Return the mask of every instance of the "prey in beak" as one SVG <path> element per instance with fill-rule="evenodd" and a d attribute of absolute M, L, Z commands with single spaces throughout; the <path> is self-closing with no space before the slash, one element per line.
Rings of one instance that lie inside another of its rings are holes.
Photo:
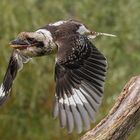
<path fill-rule="evenodd" d="M 113 37 L 117 37 L 117 36 L 112 34 L 99 32 L 91 31 L 86 33 L 85 33 L 89 39 L 93 39 L 99 36 L 104 36 Z"/>

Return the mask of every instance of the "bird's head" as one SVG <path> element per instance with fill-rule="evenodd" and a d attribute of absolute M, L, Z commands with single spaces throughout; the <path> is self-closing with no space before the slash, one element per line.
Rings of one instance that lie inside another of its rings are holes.
<path fill-rule="evenodd" d="M 50 32 L 46 31 L 48 30 L 43 30 L 41 29 L 35 32 L 21 32 L 16 39 L 10 42 L 10 46 L 15 49 L 19 51 L 25 55 L 30 57 L 41 56 L 46 55 L 51 53 L 56 49 L 56 45 L 53 42 L 53 40 L 51 36 Z"/>

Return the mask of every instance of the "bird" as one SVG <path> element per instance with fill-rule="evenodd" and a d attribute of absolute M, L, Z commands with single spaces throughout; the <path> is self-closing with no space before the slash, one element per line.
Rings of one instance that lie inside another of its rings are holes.
<path fill-rule="evenodd" d="M 95 116 L 101 104 L 103 96 L 105 79 L 107 70 L 107 61 L 105 57 L 94 45 L 91 40 L 96 38 L 98 36 L 109 36 L 114 37 L 116 35 L 92 31 L 88 28 L 82 23 L 76 20 L 70 19 L 68 20 L 63 20 L 48 24 L 39 28 L 33 32 L 23 32 L 19 33 L 15 39 L 10 42 L 10 46 L 12 47 L 12 52 L 7 69 L 0 88 L 0 106 L 8 99 L 15 78 L 18 72 L 22 69 L 24 64 L 30 61 L 33 57 L 37 57 L 49 55 L 55 52 L 55 60 L 54 77 L 56 85 L 55 87 L 55 91 L 53 109 L 53 118 L 59 118 L 60 126 L 67 129 L 68 133 L 74 132 L 74 128 L 78 134 L 85 130 L 89 130 L 91 123 L 95 121 Z"/>

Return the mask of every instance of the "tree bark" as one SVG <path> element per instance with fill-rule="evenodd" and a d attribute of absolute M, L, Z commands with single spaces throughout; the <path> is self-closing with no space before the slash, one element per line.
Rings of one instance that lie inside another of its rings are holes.
<path fill-rule="evenodd" d="M 115 104 L 108 114 L 96 127 L 89 131 L 81 137 L 81 140 L 126 140 L 130 134 L 134 129 L 140 120 L 140 76 L 138 76 L 131 78 L 131 79 L 125 86 L 117 100 Z"/>

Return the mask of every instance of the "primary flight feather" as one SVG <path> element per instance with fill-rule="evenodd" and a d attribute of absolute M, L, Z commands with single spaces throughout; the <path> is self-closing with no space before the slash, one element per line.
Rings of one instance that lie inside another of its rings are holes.
<path fill-rule="evenodd" d="M 107 64 L 106 58 L 104 56 L 91 42 L 90 40 L 100 35 L 113 36 L 115 35 L 109 34 L 90 31 L 85 25 L 74 20 L 65 20 L 52 23 L 40 28 L 34 32 L 24 32 L 20 33 L 16 39 L 10 42 L 10 44 L 13 49 L 12 55 L 11 55 L 7 70 L 2 83 L 0 87 L 0 104 L 3 104 L 7 98 L 10 94 L 11 87 L 16 76 L 18 71 L 22 69 L 24 63 L 27 63 L 32 57 L 43 56 L 48 55 L 56 51 L 55 68 L 55 78 L 56 86 L 54 104 L 53 112 L 53 116 L 59 118 L 61 127 L 66 127 L 69 133 L 73 131 L 74 127 L 76 129 L 77 133 L 81 133 L 83 129 L 88 130 L 90 127 L 91 122 L 95 121 L 95 116 L 98 109 L 101 103 L 104 89 L 104 83 L 106 74 Z"/>

